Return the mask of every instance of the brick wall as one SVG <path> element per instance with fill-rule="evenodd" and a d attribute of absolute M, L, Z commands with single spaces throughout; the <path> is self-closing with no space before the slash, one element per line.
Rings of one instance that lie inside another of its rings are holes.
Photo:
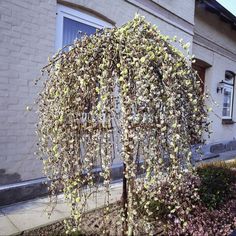
<path fill-rule="evenodd" d="M 192 23 L 194 23 L 194 12 L 195 6 L 194 8 L 195 2 L 195 0 L 151 0 L 154 2 L 161 5 L 162 6 L 175 14 Z"/>
<path fill-rule="evenodd" d="M 209 120 L 214 121 L 211 125 L 212 134 L 209 139 L 206 135 L 206 138 L 208 143 L 228 141 L 236 139 L 236 124 L 227 124 L 229 125 L 222 124 L 222 119 L 223 93 L 217 93 L 217 84 L 225 78 L 225 72 L 227 69 L 236 73 L 236 30 L 233 30 L 230 24 L 223 22 L 218 15 L 214 14 L 199 7 L 196 7 L 195 15 L 195 19 L 193 53 L 198 58 L 208 63 L 208 64 L 212 66 L 206 69 L 205 80 L 205 89 L 210 91 L 210 93 L 213 99 L 218 105 L 214 105 L 212 101 L 208 101 L 208 106 L 212 108 L 214 112 L 209 112 Z M 234 87 L 233 113 L 232 120 L 236 121 L 236 90 Z"/>
<path fill-rule="evenodd" d="M 47 61 L 48 55 L 53 53 L 55 40 L 56 1 L 46 0 L 0 0 L 0 30 L 1 34 L 0 41 L 0 164 L 0 179 L 6 179 L 5 183 L 40 177 L 42 176 L 41 166 L 41 162 L 35 160 L 34 154 L 36 141 L 35 134 L 35 117 L 34 113 L 27 112 L 26 109 L 27 104 L 31 106 L 37 95 L 39 88 L 34 86 L 34 79 L 40 75 L 40 69 Z M 7 175 L 10 178 L 2 178 Z"/>
<path fill-rule="evenodd" d="M 42 176 L 42 168 L 41 161 L 37 160 L 34 154 L 37 141 L 35 131 L 36 115 L 32 112 L 26 112 L 26 106 L 31 106 L 39 91 L 39 87 L 34 87 L 34 79 L 40 75 L 40 68 L 47 63 L 47 57 L 53 54 L 55 49 L 56 29 L 56 12 L 57 0 L 0 0 L 0 30 L 1 34 L 0 39 L 0 164 L 0 185 L 28 179 L 38 178 Z M 126 0 L 117 0 L 113 1 L 109 0 L 58 0 L 59 3 L 67 4 L 72 3 L 79 7 L 82 6 L 86 8 L 91 9 L 112 20 L 119 26 L 132 19 L 137 12 L 142 15 L 146 16 L 147 20 L 157 25 L 163 34 L 172 36 L 176 35 L 180 38 L 183 38 L 185 42 L 192 42 L 192 34 L 182 30 L 177 20 L 185 24 L 182 19 L 163 7 L 161 12 L 165 10 L 165 20 L 160 15 L 156 16 L 141 9 L 136 5 Z M 182 8 L 183 15 L 191 13 L 181 5 L 177 4 L 174 8 L 180 12 Z M 195 0 L 188 1 L 187 7 L 192 6 Z M 163 1 L 160 1 L 157 7 L 159 8 Z M 190 15 L 186 18 L 192 22 Z M 150 8 L 156 3 L 147 2 L 151 3 Z M 181 4 L 182 0 L 177 0 Z M 192 24 L 189 23 L 190 29 Z"/>

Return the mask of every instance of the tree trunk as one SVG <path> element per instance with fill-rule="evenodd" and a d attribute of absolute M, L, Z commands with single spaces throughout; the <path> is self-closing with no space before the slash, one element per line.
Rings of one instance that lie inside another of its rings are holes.
<path fill-rule="evenodd" d="M 124 216 L 123 227 L 123 236 L 125 236 L 127 234 L 128 228 L 128 212 L 127 205 L 128 207 L 127 191 L 127 180 L 125 176 L 126 170 L 126 165 L 127 164 L 123 163 L 123 185 L 122 200 L 122 204 Z"/>

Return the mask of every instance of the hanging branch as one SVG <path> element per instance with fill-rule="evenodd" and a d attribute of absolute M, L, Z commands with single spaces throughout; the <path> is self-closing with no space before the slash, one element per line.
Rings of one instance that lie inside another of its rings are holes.
<path fill-rule="evenodd" d="M 184 175 L 185 168 L 190 163 L 191 153 L 191 139 L 200 140 L 204 130 L 208 131 L 207 114 L 204 105 L 204 97 L 201 93 L 199 79 L 190 67 L 191 61 L 171 45 L 168 38 L 160 34 L 156 27 L 145 21 L 143 17 L 137 16 L 132 20 L 120 28 L 106 29 L 90 37 L 84 37 L 73 45 L 73 49 L 56 55 L 43 70 L 48 77 L 38 100 L 38 109 L 39 113 L 38 134 L 41 154 L 44 158 L 45 173 L 51 181 L 50 192 L 55 197 L 60 189 L 71 206 L 71 219 L 67 221 L 68 232 L 80 229 L 82 217 L 86 207 L 86 203 L 93 192 L 98 190 L 98 183 L 103 185 L 106 193 L 106 207 L 109 208 L 110 200 L 111 171 L 112 157 L 115 153 L 114 142 L 121 148 L 119 156 L 124 168 L 122 204 L 123 214 L 119 219 L 124 235 L 142 234 L 147 233 L 151 234 L 160 218 L 152 218 L 155 211 L 149 206 L 159 198 L 161 203 L 161 182 L 168 183 L 174 194 Z M 144 175 L 140 176 L 138 157 L 143 162 L 146 169 Z M 98 176 L 94 169 L 100 163 L 101 171 L 101 183 L 97 182 Z M 105 217 L 109 217 L 109 210 L 104 212 Z M 168 215 L 173 218 L 175 210 Z M 185 211 L 180 205 L 178 211 Z M 116 102 L 119 98 L 118 109 Z"/>

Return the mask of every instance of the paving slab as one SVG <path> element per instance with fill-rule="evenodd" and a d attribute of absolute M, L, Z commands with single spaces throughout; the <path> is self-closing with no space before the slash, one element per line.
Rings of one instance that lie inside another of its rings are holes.
<path fill-rule="evenodd" d="M 66 205 L 65 203 L 61 202 L 58 203 L 52 214 L 50 218 L 49 218 L 47 213 L 49 210 L 49 203 L 47 198 L 44 199 L 39 199 L 21 204 L 10 206 L 2 210 L 2 211 L 6 217 L 7 216 L 10 221 L 16 226 L 19 232 L 35 228 L 52 223 L 59 220 L 63 219 L 69 216 L 69 209 Z"/>
<path fill-rule="evenodd" d="M 19 229 L 10 221 L 8 217 L 3 214 L 0 213 L 0 234 L 1 236 L 12 235 L 17 234 L 19 231 Z"/>
<path fill-rule="evenodd" d="M 0 236 L 15 235 L 19 234 L 24 231 L 33 229 L 41 227 L 69 217 L 70 213 L 70 209 L 68 205 L 65 201 L 63 195 L 59 195 L 58 198 L 57 204 L 54 209 L 50 218 L 49 218 L 47 213 L 50 211 L 51 207 L 49 203 L 49 198 L 47 197 L 37 199 L 15 204 L 0 209 Z M 104 188 L 99 188 L 98 194 L 91 195 L 87 203 L 87 211 L 92 210 L 104 206 L 106 201 L 106 197 L 104 194 Z M 121 195 L 122 187 L 121 183 L 116 183 L 112 185 L 109 198 L 111 203 L 113 203 L 121 199 Z"/>

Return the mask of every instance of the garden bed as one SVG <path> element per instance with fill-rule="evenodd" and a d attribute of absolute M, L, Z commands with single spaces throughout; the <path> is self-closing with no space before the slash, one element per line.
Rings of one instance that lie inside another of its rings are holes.
<path fill-rule="evenodd" d="M 98 236 L 102 234 L 103 228 L 103 210 L 101 209 L 97 209 L 86 214 L 83 219 L 82 224 L 81 230 L 82 231 L 69 234 L 69 236 Z M 28 236 L 62 236 L 66 235 L 66 231 L 65 226 L 63 221 L 59 221 L 49 225 L 36 229 L 28 231 L 23 232 L 19 235 Z M 114 205 L 111 209 L 111 217 L 109 217 L 110 221 L 109 223 L 108 221 L 109 227 L 109 235 L 114 235 L 118 236 L 121 235 L 121 228 L 120 226 L 116 224 L 118 220 L 119 216 L 118 218 L 119 203 L 116 204 L 118 205 Z M 230 204 L 226 205 L 231 207 L 231 211 L 234 215 L 236 218 L 236 199 L 232 200 L 231 200 Z M 161 227 L 158 227 L 156 236 L 157 235 L 166 235 L 162 232 Z M 223 224 L 227 224 L 229 222 L 224 222 L 222 221 L 222 226 L 224 225 Z M 220 234 L 214 234 L 217 235 L 228 235 L 227 234 Z M 233 232 L 233 228 L 229 231 Z M 145 235 L 143 231 L 141 235 Z M 198 234 L 194 234 L 192 235 L 196 235 Z M 213 226 L 208 226 L 211 227 Z M 207 234 L 210 235 L 212 234 Z"/>
<path fill-rule="evenodd" d="M 80 236 L 84 235 L 88 236 L 93 235 L 101 235 L 103 228 L 104 223 L 103 220 L 103 209 L 101 208 L 89 212 L 84 215 L 82 222 L 81 230 L 82 231 L 69 234 L 69 235 L 74 236 Z M 66 230 L 65 225 L 63 221 L 60 221 L 40 228 L 28 231 L 22 232 L 21 235 L 28 236 L 61 236 L 66 235 Z M 120 208 L 120 204 L 119 202 L 116 204 L 112 205 L 110 212 L 110 219 L 113 219 L 108 222 L 109 226 L 109 231 L 110 235 L 120 235 L 120 227 L 116 223 L 118 220 L 118 211 Z"/>
<path fill-rule="evenodd" d="M 211 163 L 200 166 L 197 170 L 201 183 L 199 187 L 200 199 L 200 203 L 197 207 L 192 209 L 189 215 L 186 219 L 188 224 L 188 233 L 183 235 L 191 235 L 195 236 L 204 235 L 228 236 L 236 227 L 236 189 L 235 168 L 236 162 L 227 163 L 220 162 L 216 163 Z M 104 208 L 100 208 L 89 212 L 82 217 L 81 231 L 70 234 L 71 236 L 88 235 L 102 235 L 107 228 L 108 235 L 122 235 L 120 219 L 121 202 L 117 202 L 111 205 L 106 223 L 104 220 Z M 21 235 L 28 236 L 53 236 L 59 236 L 66 235 L 66 229 L 63 221 L 53 223 L 53 224 L 29 231 L 22 232 Z M 154 215 L 161 219 L 160 223 L 155 224 L 155 235 L 180 235 L 175 233 L 175 222 L 168 220 L 168 210 L 165 205 L 165 211 L 154 211 Z M 141 210 L 141 215 L 136 219 L 138 226 L 138 235 L 145 235 L 145 234 L 140 217 L 143 214 Z M 152 207 L 158 205 L 160 206 L 161 201 L 152 202 Z M 180 218 L 182 213 L 176 213 L 175 215 L 176 219 Z M 183 203 L 185 203 L 185 197 L 183 197 Z M 185 192 L 184 188 L 180 191 Z M 142 205 L 140 205 L 140 209 L 142 209 Z"/>

